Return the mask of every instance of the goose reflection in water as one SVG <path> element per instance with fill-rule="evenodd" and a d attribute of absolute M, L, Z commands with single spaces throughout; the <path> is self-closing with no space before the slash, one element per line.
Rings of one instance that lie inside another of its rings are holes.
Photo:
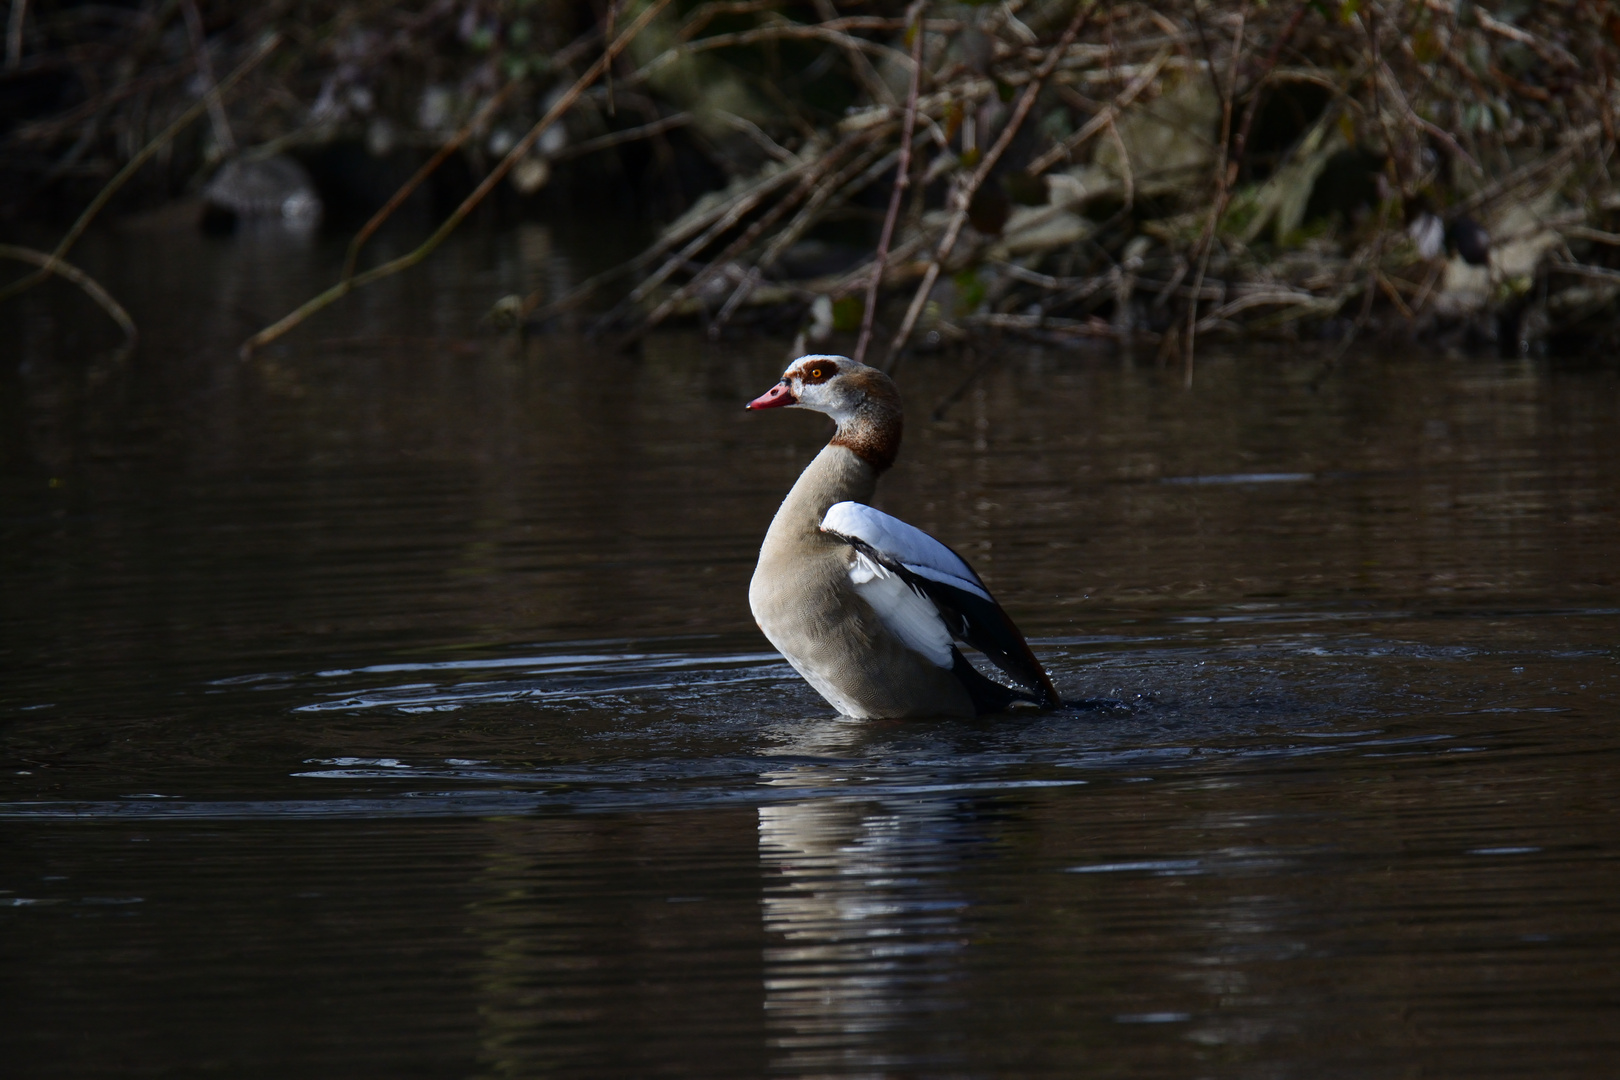
<path fill-rule="evenodd" d="M 872 800 L 825 796 L 759 808 L 760 859 L 764 875 L 763 922 L 770 943 L 765 950 L 765 1009 L 775 1071 L 805 1074 L 891 1069 L 898 1066 L 945 1063 L 956 1055 L 939 1041 L 942 1025 L 923 1019 L 928 1015 L 963 1008 L 954 988 L 967 938 L 961 917 L 970 900 L 945 886 L 968 839 L 958 799 L 906 796 Z M 824 787 L 858 777 L 839 765 L 805 765 L 764 774 L 765 783 L 778 787 Z"/>

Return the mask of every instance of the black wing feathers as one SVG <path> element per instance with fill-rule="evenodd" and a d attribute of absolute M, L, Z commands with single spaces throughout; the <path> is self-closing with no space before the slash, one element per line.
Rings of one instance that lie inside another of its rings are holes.
<path fill-rule="evenodd" d="M 988 599 L 912 572 L 901 563 L 856 537 L 833 533 L 891 572 L 897 574 L 910 588 L 934 602 L 953 637 L 981 651 L 991 662 L 1024 689 L 1016 690 L 998 684 L 979 673 L 954 649 L 954 669 L 981 711 L 997 711 L 1016 699 L 1030 700 L 1050 709 L 1059 706 L 1060 699 L 1049 677 L 1012 621 L 993 599 Z M 1010 695 L 997 702 L 1000 695 Z"/>
<path fill-rule="evenodd" d="M 1036 696 L 1027 691 L 1002 684 L 987 677 L 975 668 L 958 650 L 952 647 L 953 673 L 963 685 L 973 703 L 976 712 L 980 715 L 1004 711 L 1013 701 L 1036 701 Z"/>

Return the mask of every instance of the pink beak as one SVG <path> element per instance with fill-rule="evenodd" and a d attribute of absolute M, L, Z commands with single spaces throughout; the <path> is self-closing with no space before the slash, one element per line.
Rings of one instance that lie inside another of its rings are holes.
<path fill-rule="evenodd" d="M 787 381 L 783 380 L 763 394 L 746 404 L 745 409 L 750 410 L 757 410 L 787 406 L 796 402 L 791 386 Z"/>

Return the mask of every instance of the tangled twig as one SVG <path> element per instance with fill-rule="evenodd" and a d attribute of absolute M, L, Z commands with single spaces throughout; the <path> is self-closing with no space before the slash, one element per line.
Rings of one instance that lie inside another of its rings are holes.
<path fill-rule="evenodd" d="M 241 359 L 247 360 L 256 349 L 275 340 L 353 290 L 417 265 L 432 253 L 531 149 L 543 133 L 569 109 L 584 90 L 603 74 L 622 51 L 671 0 L 653 0 L 598 58 L 553 104 L 528 132 L 512 146 L 503 159 L 421 245 L 406 254 L 363 273 L 344 279 L 244 342 L 240 350 Z"/>
<path fill-rule="evenodd" d="M 890 345 L 884 368 L 892 369 L 912 330 L 945 261 L 951 254 L 967 218 L 972 198 L 1001 157 L 1026 118 L 1046 81 L 1090 14 L 1096 0 L 1089 0 L 1078 7 L 1058 42 L 1049 52 L 1022 95 L 1016 108 L 991 150 L 986 153 L 971 176 L 957 193 L 957 203 L 939 246 L 920 283 L 899 329 Z"/>
<path fill-rule="evenodd" d="M 182 130 L 204 113 L 209 107 L 207 95 L 173 121 L 131 158 L 126 164 L 98 193 L 80 214 L 40 269 L 0 290 L 0 302 L 45 280 L 57 271 L 58 264 L 108 202 L 141 167 L 164 147 Z M 223 98 L 254 68 L 279 46 L 282 39 L 277 35 L 268 38 L 223 81 L 216 86 L 217 95 Z"/>
<path fill-rule="evenodd" d="M 111 317 L 125 335 L 124 353 L 133 348 L 138 338 L 138 331 L 135 323 L 126 310 L 97 282 L 82 270 L 64 261 L 57 255 L 17 245 L 0 244 L 0 256 L 32 264 L 79 287 Z"/>
<path fill-rule="evenodd" d="M 872 335 L 878 296 L 902 199 L 910 184 L 911 151 L 917 113 L 917 104 L 922 72 L 922 48 L 924 35 L 920 22 L 927 0 L 916 0 L 908 10 L 907 25 L 912 36 L 911 55 L 913 63 L 909 84 L 895 177 L 878 245 L 864 304 L 860 334 L 853 355 L 857 362 L 863 361 Z"/>

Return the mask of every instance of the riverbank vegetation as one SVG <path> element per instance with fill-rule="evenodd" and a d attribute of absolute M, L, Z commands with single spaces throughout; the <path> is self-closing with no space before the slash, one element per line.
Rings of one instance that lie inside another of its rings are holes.
<path fill-rule="evenodd" d="M 12 0 L 0 86 L 0 207 L 7 216 L 78 217 L 51 253 L 9 244 L 2 253 L 34 268 L 3 295 L 57 274 L 99 291 L 68 259 L 73 243 L 96 213 L 191 196 L 232 220 L 268 217 L 352 233 L 351 254 L 338 281 L 246 344 L 245 352 L 271 342 L 371 280 L 409 270 L 472 215 L 608 214 L 649 218 L 657 235 L 637 256 L 563 292 L 491 298 L 491 324 L 536 333 L 565 325 L 633 340 L 667 321 L 698 321 L 716 335 L 758 327 L 891 366 L 909 352 L 1009 334 L 1062 345 L 1140 350 L 1192 372 L 1199 341 L 1236 335 L 1347 343 L 1387 334 L 1523 352 L 1610 349 L 1620 344 L 1620 186 L 1613 172 L 1620 111 L 1620 14 L 1602 0 L 1303 0 L 1122 3 L 1028 0 L 978 4 L 841 0 L 650 0 L 595 6 L 558 0 L 434 0 L 407 11 L 388 3 L 281 2 L 243 7 L 210 0 L 153 0 L 121 7 Z M 365 242 L 386 219 L 409 211 L 429 221 L 422 246 L 387 262 L 368 261 Z M 135 333 L 115 297 L 95 298 Z"/>

